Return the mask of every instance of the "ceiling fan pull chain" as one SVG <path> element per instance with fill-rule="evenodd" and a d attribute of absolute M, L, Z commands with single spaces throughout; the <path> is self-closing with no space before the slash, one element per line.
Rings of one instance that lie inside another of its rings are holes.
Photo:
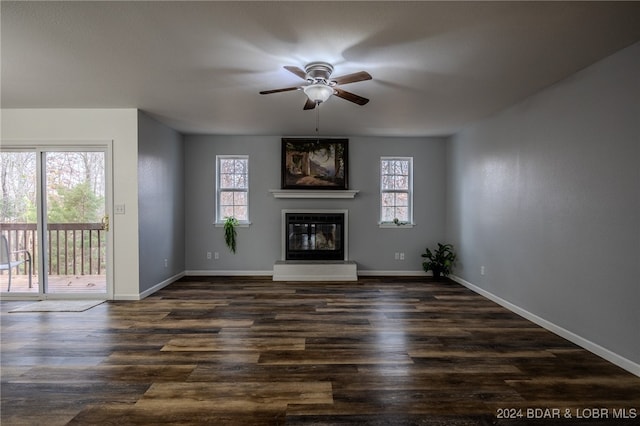
<path fill-rule="evenodd" d="M 316 136 L 319 137 L 319 133 L 320 117 L 320 106 L 321 102 L 317 102 L 316 105 Z"/>

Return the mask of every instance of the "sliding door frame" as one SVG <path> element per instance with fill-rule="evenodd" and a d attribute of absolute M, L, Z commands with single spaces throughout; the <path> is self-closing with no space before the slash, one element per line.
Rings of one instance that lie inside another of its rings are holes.
<path fill-rule="evenodd" d="M 114 267 L 113 263 L 114 221 L 110 220 L 109 229 L 106 233 L 106 293 L 85 294 L 75 293 L 46 293 L 47 260 L 45 254 L 45 248 L 47 244 L 45 180 L 44 175 L 44 157 L 47 152 L 82 152 L 93 151 L 105 153 L 105 213 L 109 218 L 113 218 L 113 140 L 77 141 L 60 140 L 24 141 L 10 140 L 1 142 L 0 151 L 30 151 L 36 153 L 36 183 L 38 187 L 36 192 L 37 214 L 37 235 L 39 240 L 38 259 L 39 288 L 37 293 L 33 292 L 13 293 L 2 293 L 2 300 L 38 300 L 61 299 L 83 299 L 112 300 L 114 296 Z"/>

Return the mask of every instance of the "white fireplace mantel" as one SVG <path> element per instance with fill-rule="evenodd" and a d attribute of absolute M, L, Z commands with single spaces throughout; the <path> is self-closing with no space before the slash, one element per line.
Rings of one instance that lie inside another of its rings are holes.
<path fill-rule="evenodd" d="M 340 198 L 343 199 L 353 199 L 360 190 L 309 190 L 275 189 L 270 189 L 269 191 L 273 196 L 275 198 L 295 198 L 318 199 L 322 198 L 327 199 L 331 198 L 336 199 Z"/>

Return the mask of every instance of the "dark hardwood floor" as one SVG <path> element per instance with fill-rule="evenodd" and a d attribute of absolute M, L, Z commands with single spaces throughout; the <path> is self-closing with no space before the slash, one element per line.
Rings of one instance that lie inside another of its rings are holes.
<path fill-rule="evenodd" d="M 1 302 L 1 425 L 155 425 L 168 424 L 217 425 L 415 425 L 640 424 L 640 379 L 453 282 L 434 283 L 424 278 L 365 278 L 353 283 L 283 283 L 264 278 L 186 278 L 139 302 L 108 302 L 81 313 L 7 313 L 24 302 Z"/>

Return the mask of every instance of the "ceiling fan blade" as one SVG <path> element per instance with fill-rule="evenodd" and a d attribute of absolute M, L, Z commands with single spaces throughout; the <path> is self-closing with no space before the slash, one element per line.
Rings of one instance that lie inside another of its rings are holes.
<path fill-rule="evenodd" d="M 300 67 L 292 66 L 284 66 L 285 69 L 294 74 L 298 76 L 304 80 L 306 80 L 306 72 L 299 68 Z"/>
<path fill-rule="evenodd" d="M 303 108 L 303 110 L 308 110 L 313 109 L 316 107 L 316 103 L 312 100 L 308 98 L 307 98 L 306 102 Z"/>
<path fill-rule="evenodd" d="M 369 99 L 354 94 L 350 92 L 345 91 L 339 88 L 334 88 L 334 95 L 359 105 L 364 105 L 368 103 Z"/>
<path fill-rule="evenodd" d="M 261 94 L 268 94 L 284 92 L 289 91 L 297 90 L 301 87 L 298 86 L 294 86 L 296 87 L 290 87 L 278 89 L 264 91 L 258 92 Z"/>
<path fill-rule="evenodd" d="M 362 72 L 358 72 L 330 79 L 338 84 L 345 84 L 372 79 L 372 76 L 368 73 L 364 71 L 360 71 Z"/>

